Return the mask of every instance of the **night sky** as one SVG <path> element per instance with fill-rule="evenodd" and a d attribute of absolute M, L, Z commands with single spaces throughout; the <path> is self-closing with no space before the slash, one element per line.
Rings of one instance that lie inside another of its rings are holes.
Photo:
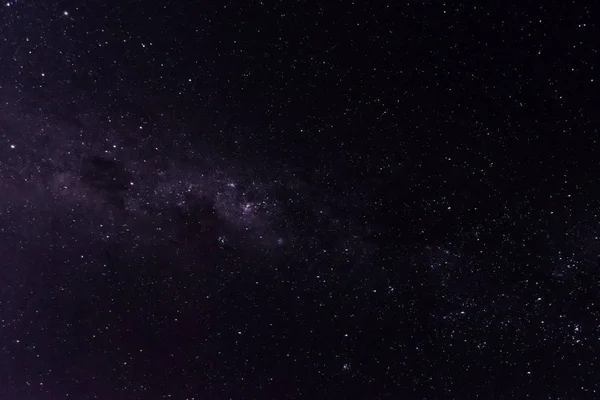
<path fill-rule="evenodd" d="M 0 14 L 0 400 L 305 399 L 600 399 L 600 160 L 597 13 L 584 2 L 464 2 L 292 1 L 74 1 L 2 0 Z"/>

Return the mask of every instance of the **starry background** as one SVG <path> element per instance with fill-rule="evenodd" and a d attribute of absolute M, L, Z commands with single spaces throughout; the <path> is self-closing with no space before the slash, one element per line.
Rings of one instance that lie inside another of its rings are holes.
<path fill-rule="evenodd" d="M 409 2 L 202 1 L 7 1 L 0 8 L 0 398 L 12 400 L 83 399 L 132 399 L 511 398 L 598 398 L 600 376 L 599 279 L 600 228 L 598 114 L 596 12 L 584 2 L 547 2 L 536 4 Z"/>

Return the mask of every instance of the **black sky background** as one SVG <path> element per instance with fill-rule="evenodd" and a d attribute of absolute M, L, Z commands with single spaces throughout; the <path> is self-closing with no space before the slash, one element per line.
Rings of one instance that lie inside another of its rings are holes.
<path fill-rule="evenodd" d="M 527 4 L 411 2 L 140 2 L 89 1 L 33 2 L 6 1 L 0 9 L 0 215 L 0 397 L 8 399 L 82 399 L 481 398 L 597 398 L 600 336 L 598 329 L 598 155 L 597 12 L 585 2 Z"/>

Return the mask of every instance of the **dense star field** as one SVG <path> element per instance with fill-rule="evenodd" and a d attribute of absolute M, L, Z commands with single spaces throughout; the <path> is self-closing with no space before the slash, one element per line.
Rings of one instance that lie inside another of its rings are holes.
<path fill-rule="evenodd" d="M 0 394 L 1 400 L 118 399 L 596 399 L 600 397 L 600 169 L 597 13 L 584 2 L 480 5 L 467 3 L 405 2 L 203 1 L 44 1 L 8 0 L 0 4 Z"/>

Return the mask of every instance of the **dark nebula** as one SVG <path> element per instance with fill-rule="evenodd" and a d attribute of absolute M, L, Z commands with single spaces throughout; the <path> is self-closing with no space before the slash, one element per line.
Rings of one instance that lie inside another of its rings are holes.
<path fill-rule="evenodd" d="M 124 196 L 130 187 L 131 177 L 128 175 L 123 166 L 114 160 L 107 159 L 100 157 L 92 157 L 83 161 L 81 172 L 81 176 L 82 182 L 104 194 L 111 203 L 120 208 L 124 208 L 125 202 Z"/>

